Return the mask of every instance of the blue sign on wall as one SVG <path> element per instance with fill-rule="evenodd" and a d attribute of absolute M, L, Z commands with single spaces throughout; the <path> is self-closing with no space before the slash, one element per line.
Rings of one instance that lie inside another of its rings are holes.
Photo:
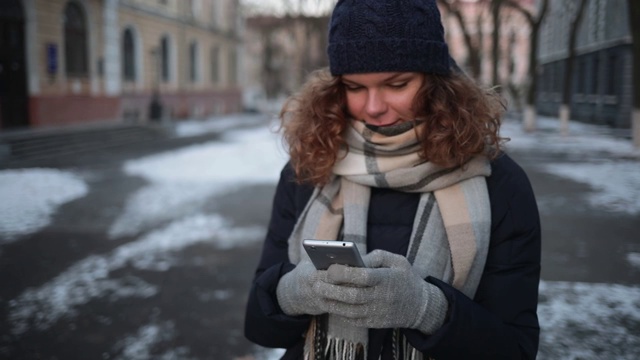
<path fill-rule="evenodd" d="M 47 69 L 48 73 L 53 75 L 53 74 L 57 73 L 58 65 L 58 49 L 56 44 L 50 43 L 48 44 L 47 45 Z"/>

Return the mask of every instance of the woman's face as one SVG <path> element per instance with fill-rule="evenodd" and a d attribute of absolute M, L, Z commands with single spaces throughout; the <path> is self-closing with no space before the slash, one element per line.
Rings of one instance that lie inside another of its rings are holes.
<path fill-rule="evenodd" d="M 413 120 L 414 116 L 412 108 L 414 99 L 424 80 L 424 74 L 412 72 L 385 72 L 381 73 L 348 74 L 342 76 L 342 82 L 345 88 L 347 106 L 349 113 L 354 119 L 363 121 L 368 124 L 378 126 L 387 126 Z"/>

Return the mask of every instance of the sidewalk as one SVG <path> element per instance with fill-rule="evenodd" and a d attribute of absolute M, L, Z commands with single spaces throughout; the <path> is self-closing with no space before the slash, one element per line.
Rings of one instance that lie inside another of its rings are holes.
<path fill-rule="evenodd" d="M 227 129 L 256 125 L 269 119 L 264 115 L 231 114 L 211 117 L 205 120 L 180 120 L 168 123 L 155 123 L 137 124 L 112 122 L 41 129 L 28 129 L 0 132 L 0 168 L 41 167 L 45 166 L 64 167 L 87 164 L 93 160 L 102 161 L 113 158 L 121 158 L 122 153 L 140 152 L 140 154 L 159 148 L 184 146 L 192 142 L 214 138 Z"/>
<path fill-rule="evenodd" d="M 568 136 L 560 136 L 558 129 L 559 119 L 540 117 L 536 133 L 524 133 L 519 123 L 509 120 L 504 124 L 502 134 L 513 139 L 507 145 L 507 150 L 527 172 L 534 188 L 541 217 L 542 231 L 542 276 L 538 314 L 542 330 L 538 359 L 636 359 L 640 349 L 640 236 L 640 151 L 633 148 L 630 140 L 607 133 L 608 128 L 572 122 Z"/>
<path fill-rule="evenodd" d="M 73 154 L 42 164 L 45 168 L 24 167 L 0 172 L 0 238 L 0 357 L 14 358 L 37 357 L 74 359 L 69 349 L 81 348 L 84 358 L 154 359 L 163 358 L 196 359 L 276 359 L 279 353 L 254 346 L 242 337 L 243 307 L 260 250 L 275 185 L 286 157 L 266 117 L 241 114 L 232 117 L 178 123 L 172 139 L 88 154 Z M 515 120 L 506 120 L 502 135 L 513 138 L 506 148 L 528 174 L 536 194 L 542 222 L 542 277 L 538 315 L 542 326 L 539 359 L 636 359 L 640 346 L 640 161 L 629 141 L 602 133 L 601 129 L 572 123 L 570 136 L 564 138 L 554 132 L 555 118 L 540 118 L 540 131 L 526 135 Z"/>

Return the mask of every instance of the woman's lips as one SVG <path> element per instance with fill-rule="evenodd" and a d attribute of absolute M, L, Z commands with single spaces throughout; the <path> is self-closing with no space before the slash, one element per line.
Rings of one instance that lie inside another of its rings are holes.
<path fill-rule="evenodd" d="M 389 123 L 375 123 L 377 124 L 372 123 L 371 125 L 374 125 L 379 127 L 383 127 L 392 126 L 400 123 L 404 121 L 401 119 L 399 119 Z"/>

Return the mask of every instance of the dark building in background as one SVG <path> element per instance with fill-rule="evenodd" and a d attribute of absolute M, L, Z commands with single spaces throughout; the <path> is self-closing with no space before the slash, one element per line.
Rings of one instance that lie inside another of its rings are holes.
<path fill-rule="evenodd" d="M 589 0 L 578 33 L 575 59 L 571 84 L 571 119 L 589 123 L 604 124 L 617 128 L 628 129 L 631 125 L 632 97 L 634 84 L 632 82 L 632 41 L 628 19 L 627 0 Z M 568 41 L 572 16 L 570 6 L 576 6 L 577 1 L 554 1 L 550 2 L 550 10 L 542 25 L 539 52 L 538 93 L 537 104 L 538 114 L 556 116 L 562 101 L 563 74 L 568 53 Z"/>

